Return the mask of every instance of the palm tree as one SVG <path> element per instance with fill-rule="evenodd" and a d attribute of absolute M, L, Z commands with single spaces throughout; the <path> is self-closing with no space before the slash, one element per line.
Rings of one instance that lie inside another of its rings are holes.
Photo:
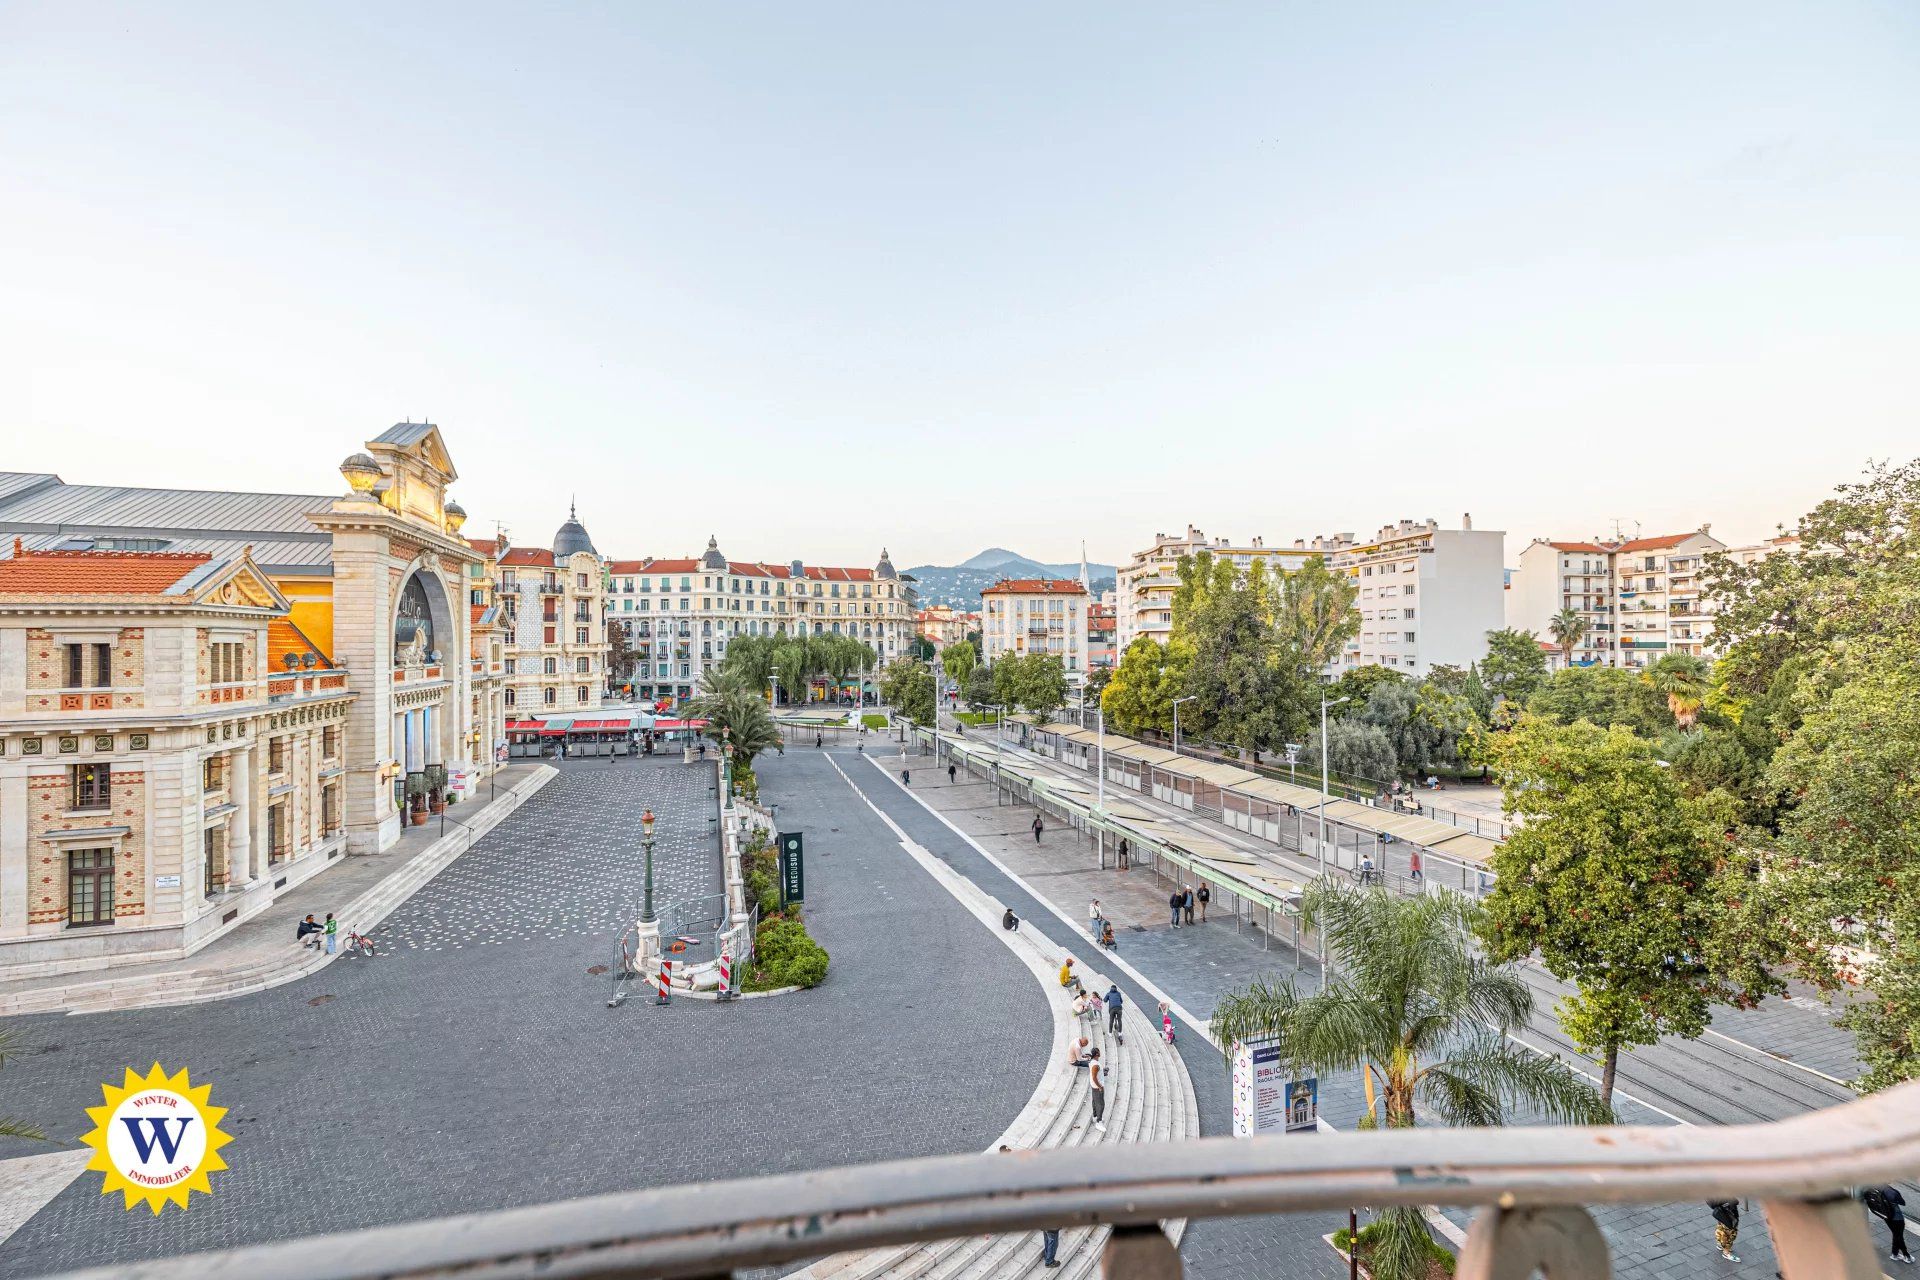
<path fill-rule="evenodd" d="M 1708 693 L 1710 664 L 1699 657 L 1684 653 L 1669 653 L 1651 664 L 1643 677 L 1656 691 L 1664 695 L 1678 727 L 1683 731 L 1692 728 Z"/>
<path fill-rule="evenodd" d="M 779 730 L 765 701 L 758 691 L 723 675 L 717 677 L 711 671 L 702 680 L 701 691 L 690 703 L 686 711 L 687 718 L 707 720 L 704 736 L 731 744 L 736 765 L 751 770 L 753 759 L 761 752 L 782 745 Z"/>
<path fill-rule="evenodd" d="M 1525 1022 L 1532 1007 L 1531 991 L 1509 966 L 1491 964 L 1474 955 L 1470 939 L 1476 904 L 1449 890 L 1411 899 L 1322 881 L 1304 895 L 1303 920 L 1320 929 L 1328 950 L 1330 977 L 1318 994 L 1302 996 L 1290 981 L 1282 985 L 1260 980 L 1219 1002 L 1211 1022 L 1215 1038 L 1224 1044 L 1270 1041 L 1296 1069 L 1314 1074 L 1361 1068 L 1369 1110 L 1360 1127 L 1411 1127 L 1421 1107 L 1447 1125 L 1499 1125 L 1512 1104 L 1523 1103 L 1559 1120 L 1608 1123 L 1613 1113 L 1594 1090 L 1560 1061 L 1516 1047 L 1506 1035 Z M 1387 1209 L 1366 1263 L 1376 1280 L 1410 1280 L 1426 1276 L 1430 1236 L 1418 1207 Z"/>
<path fill-rule="evenodd" d="M 1566 668 L 1573 666 L 1573 652 L 1588 632 L 1588 623 L 1578 612 L 1570 608 L 1563 608 L 1548 621 L 1549 632 L 1562 651 Z"/>

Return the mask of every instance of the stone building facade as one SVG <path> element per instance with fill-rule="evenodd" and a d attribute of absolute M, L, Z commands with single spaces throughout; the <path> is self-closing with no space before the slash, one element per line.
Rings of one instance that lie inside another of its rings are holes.
<path fill-rule="evenodd" d="M 471 544 L 484 558 L 480 580 L 498 610 L 494 621 L 503 653 L 502 704 L 506 719 L 577 713 L 599 708 L 607 685 L 607 570 L 576 513 L 572 511 L 555 534 L 552 549 L 510 546 L 503 540 L 477 540 Z M 471 600 L 473 607 L 485 607 L 478 587 Z"/>
<path fill-rule="evenodd" d="M 400 836 L 405 815 L 492 768 L 500 729 L 479 715 L 494 687 L 463 588 L 480 559 L 457 534 L 465 513 L 445 495 L 456 474 L 437 427 L 407 422 L 382 433 L 341 466 L 351 491 L 343 498 L 69 485 L 56 476 L 0 473 L 0 831 L 0 968 L 14 975 L 184 955 L 269 906 L 278 894 L 350 854 L 388 849 Z"/>

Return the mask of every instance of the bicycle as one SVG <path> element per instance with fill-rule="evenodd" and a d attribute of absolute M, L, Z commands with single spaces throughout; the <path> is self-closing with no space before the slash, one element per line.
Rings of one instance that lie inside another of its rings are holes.
<path fill-rule="evenodd" d="M 1385 880 L 1383 872 L 1379 870 L 1356 866 L 1350 870 L 1350 876 L 1354 883 L 1364 887 L 1369 885 L 1380 887 L 1385 886 Z"/>
<path fill-rule="evenodd" d="M 373 940 L 367 935 L 348 929 L 343 950 L 345 954 L 358 954 L 365 958 L 373 958 L 377 953 Z"/>

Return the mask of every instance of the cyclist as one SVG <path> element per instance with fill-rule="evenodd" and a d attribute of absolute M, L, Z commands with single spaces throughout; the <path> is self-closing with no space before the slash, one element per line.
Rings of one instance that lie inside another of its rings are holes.
<path fill-rule="evenodd" d="M 1363 853 L 1360 862 L 1360 880 L 1362 884 L 1374 883 L 1379 882 L 1380 878 L 1370 853 Z"/>

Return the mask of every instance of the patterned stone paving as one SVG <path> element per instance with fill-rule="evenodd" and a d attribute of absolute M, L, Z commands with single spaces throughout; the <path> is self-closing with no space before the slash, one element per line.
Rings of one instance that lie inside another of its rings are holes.
<path fill-rule="evenodd" d="M 435 879 L 431 888 L 397 909 L 373 934 L 395 952 L 450 951 L 583 935 L 613 936 L 639 915 L 642 874 L 641 813 L 651 807 L 655 813 L 655 905 L 711 898 L 722 891 L 717 838 L 706 816 L 713 813 L 712 768 L 679 764 L 677 756 L 621 761 L 599 759 L 564 763 L 559 776 L 525 805 L 514 821 L 489 837 L 490 857 L 459 859 Z"/>

